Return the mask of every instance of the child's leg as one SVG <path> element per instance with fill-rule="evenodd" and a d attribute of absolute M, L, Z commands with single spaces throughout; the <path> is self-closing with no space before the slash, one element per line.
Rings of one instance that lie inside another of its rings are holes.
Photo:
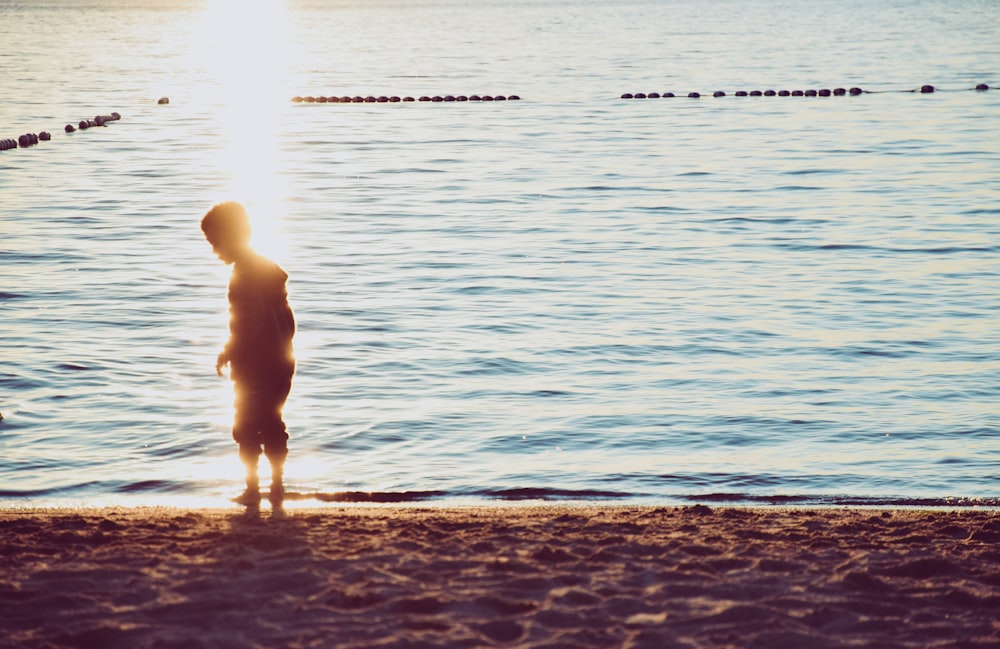
<path fill-rule="evenodd" d="M 287 449 L 283 452 L 277 452 L 269 449 L 267 453 L 271 468 L 271 481 L 269 493 L 269 499 L 273 502 L 280 502 L 284 497 L 284 488 L 283 481 L 284 465 L 287 454 Z"/>
<path fill-rule="evenodd" d="M 287 447 L 288 434 L 281 414 L 290 389 L 290 378 L 289 381 L 276 384 L 268 396 L 270 402 L 266 419 L 261 428 L 261 438 L 264 448 L 264 452 L 270 462 L 271 470 L 271 481 L 269 498 L 274 502 L 280 502 L 284 495 L 283 478 L 285 461 L 288 452 Z"/>
<path fill-rule="evenodd" d="M 275 498 L 280 501 L 284 496 L 283 479 L 285 461 L 288 453 L 287 446 L 288 435 L 284 423 L 279 414 L 276 418 L 270 421 L 267 429 L 263 430 L 261 435 L 264 448 L 264 452 L 270 463 L 271 471 L 270 499 L 274 502 Z"/>
<path fill-rule="evenodd" d="M 239 447 L 239 456 L 245 467 L 246 473 L 246 482 L 247 492 L 255 491 L 259 491 L 259 478 L 258 471 L 259 457 L 261 453 L 260 443 L 255 443 L 249 444 L 241 443 Z"/>
<path fill-rule="evenodd" d="M 260 442 L 248 443 L 241 441 L 239 445 L 239 456 L 245 467 L 246 490 L 234 500 L 236 502 L 244 505 L 253 506 L 259 505 L 260 500 L 259 482 L 258 469 L 259 457 L 261 453 Z"/>
<path fill-rule="evenodd" d="M 257 425 L 259 416 L 256 412 L 256 405 L 254 401 L 254 392 L 241 382 L 237 382 L 235 408 L 234 424 L 232 436 L 239 446 L 239 458 L 245 467 L 246 477 L 246 490 L 241 496 L 237 498 L 237 502 L 250 505 L 258 503 L 260 499 L 259 488 L 258 463 L 261 452 L 261 441 Z"/>

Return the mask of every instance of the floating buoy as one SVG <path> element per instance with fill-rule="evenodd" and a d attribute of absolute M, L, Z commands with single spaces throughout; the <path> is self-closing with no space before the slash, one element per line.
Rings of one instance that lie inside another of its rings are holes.
<path fill-rule="evenodd" d="M 76 128 L 72 125 L 68 124 L 64 127 L 64 131 L 67 133 L 71 133 L 75 132 Z"/>
<path fill-rule="evenodd" d="M 985 91 L 990 89 L 989 85 L 984 83 L 979 83 L 975 88 L 975 90 L 980 91 Z"/>
<path fill-rule="evenodd" d="M 716 91 L 713 93 L 713 97 L 725 97 L 727 94 L 723 91 Z"/>
<path fill-rule="evenodd" d="M 170 103 L 170 101 L 168 97 L 162 97 L 156 102 L 160 105 L 165 105 Z"/>
<path fill-rule="evenodd" d="M 747 91 L 737 91 L 734 96 L 740 97 L 744 97 L 748 96 L 748 95 Z"/>
<path fill-rule="evenodd" d="M 779 90 L 778 95 L 782 97 L 787 97 L 791 95 L 790 91 L 786 90 Z"/>
<path fill-rule="evenodd" d="M 924 94 L 928 94 L 936 92 L 935 91 L 935 87 L 932 85 L 923 85 L 920 89 L 920 93 Z"/>
<path fill-rule="evenodd" d="M 649 98 L 659 98 L 661 97 L 660 93 L 654 92 L 650 93 L 648 93 L 647 96 Z"/>
<path fill-rule="evenodd" d="M 828 89 L 822 89 L 818 91 L 818 95 L 824 97 L 828 97 L 832 94 L 830 90 Z"/>
<path fill-rule="evenodd" d="M 699 98 L 701 97 L 700 93 L 696 92 L 690 92 L 687 96 L 690 98 Z"/>
<path fill-rule="evenodd" d="M 38 134 L 38 139 L 41 141 L 50 141 L 51 139 L 51 134 L 45 131 L 43 131 Z"/>
<path fill-rule="evenodd" d="M 749 94 L 754 97 L 759 97 L 763 95 L 762 91 L 756 90 L 752 90 Z"/>
<path fill-rule="evenodd" d="M 832 93 L 836 96 L 842 96 L 846 94 L 846 89 L 842 88 L 835 88 Z"/>

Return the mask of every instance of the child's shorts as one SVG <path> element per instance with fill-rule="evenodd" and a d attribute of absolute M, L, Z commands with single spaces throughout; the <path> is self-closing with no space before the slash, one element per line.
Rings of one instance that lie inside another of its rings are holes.
<path fill-rule="evenodd" d="M 282 416 L 283 408 L 291 387 L 291 377 L 273 379 L 246 381 L 237 380 L 235 387 L 236 394 L 233 438 L 240 446 L 242 451 L 254 451 L 258 456 L 262 447 L 267 456 L 284 456 L 287 452 L 288 434 Z"/>

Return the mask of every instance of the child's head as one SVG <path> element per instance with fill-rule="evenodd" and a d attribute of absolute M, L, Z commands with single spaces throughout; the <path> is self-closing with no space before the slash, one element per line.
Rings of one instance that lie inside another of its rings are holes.
<path fill-rule="evenodd" d="M 249 249 L 249 245 L 251 233 L 250 223 L 245 208 L 238 202 L 231 201 L 217 204 L 206 213 L 201 222 L 201 228 L 206 238 L 222 261 L 226 263 L 232 263 L 241 252 Z"/>

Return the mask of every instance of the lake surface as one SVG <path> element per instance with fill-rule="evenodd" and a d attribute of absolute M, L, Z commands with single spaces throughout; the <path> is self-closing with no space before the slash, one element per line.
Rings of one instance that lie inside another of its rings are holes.
<path fill-rule="evenodd" d="M 974 91 L 976 84 L 1000 85 L 1000 11 L 993 0 L 818 3 L 810 0 L 478 2 L 472 0 L 284 2 L 54 0 L 0 3 L 0 139 L 49 130 L 53 140 L 0 155 L 0 505 L 223 503 L 242 489 L 242 471 L 230 436 L 232 388 L 214 373 L 215 357 L 227 337 L 226 268 L 215 259 L 197 224 L 213 202 L 239 199 L 254 218 L 255 246 L 289 271 L 299 366 L 285 414 L 291 434 L 287 488 L 325 500 L 425 500 L 451 502 L 535 499 L 803 504 L 1000 505 L 1000 90 Z M 507 101 L 344 103 L 292 102 L 293 97 L 518 95 Z M 856 97 L 736 97 L 736 91 L 833 89 L 864 88 Z M 63 127 L 113 110 L 123 119 L 68 135 Z M 675 98 L 621 99 L 623 93 L 669 93 Z"/>

